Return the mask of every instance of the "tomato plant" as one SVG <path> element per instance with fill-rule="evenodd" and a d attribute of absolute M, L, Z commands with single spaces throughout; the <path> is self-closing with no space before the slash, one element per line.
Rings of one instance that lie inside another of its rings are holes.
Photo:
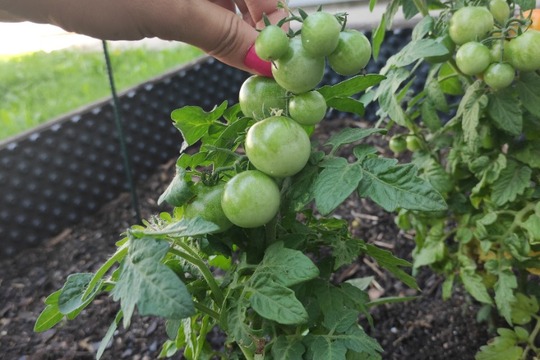
<path fill-rule="evenodd" d="M 371 283 L 371 278 L 363 278 L 356 282 L 335 283 L 335 272 L 357 260 L 359 256 L 366 256 L 410 287 L 418 289 L 415 279 L 405 271 L 410 264 L 389 252 L 352 235 L 348 221 L 334 217 L 333 212 L 352 195 L 369 198 L 385 210 L 443 211 L 447 206 L 441 194 L 426 180 L 420 177 L 415 166 L 380 156 L 377 148 L 368 144 L 365 138 L 386 134 L 385 128 L 354 126 L 332 134 L 324 144 L 311 144 L 309 134 L 328 107 L 362 116 L 365 108 L 360 96 L 385 78 L 378 74 L 363 74 L 317 88 L 325 68 L 325 57 L 310 58 L 303 47 L 299 33 L 290 32 L 287 53 L 273 61 L 275 80 L 251 75 L 240 88 L 238 104 L 222 103 L 207 111 L 194 105 L 172 110 L 173 125 L 181 132 L 182 151 L 176 163 L 177 173 L 158 201 L 169 203 L 173 208 L 129 228 L 117 245 L 117 250 L 94 274 L 82 273 L 69 276 L 63 287 L 45 300 L 45 308 L 36 323 L 35 331 L 44 331 L 66 319 L 72 319 L 102 293 L 119 302 L 119 309 L 97 352 L 100 359 L 121 322 L 126 329 L 137 312 L 137 316 L 156 316 L 165 319 L 166 337 L 159 357 L 172 357 L 181 352 L 185 359 L 297 359 L 322 357 L 337 359 L 381 359 L 382 348 L 364 329 L 371 305 L 365 283 Z M 227 334 L 226 344 L 219 350 L 213 349 L 206 340 L 217 327 Z M 288 21 L 302 21 L 324 15 L 291 13 L 275 26 L 281 27 Z M 261 32 L 261 44 L 274 48 L 271 32 Z M 335 14 L 340 24 L 339 33 L 346 32 L 344 15 Z M 409 300 L 404 298 L 377 299 L 380 303 Z"/>
<path fill-rule="evenodd" d="M 423 141 L 412 155 L 412 162 L 417 165 L 421 173 L 446 199 L 449 206 L 446 211 L 436 213 L 401 209 L 396 215 L 396 223 L 414 238 L 413 265 L 416 269 L 427 266 L 444 277 L 441 291 L 443 298 L 449 298 L 458 286 L 484 307 L 478 316 L 499 325 L 493 340 L 478 350 L 475 360 L 521 360 L 540 356 L 537 345 L 540 329 L 539 294 L 534 275 L 540 267 L 538 260 L 540 219 L 540 167 L 538 161 L 540 121 L 540 77 L 538 33 L 521 14 L 534 7 L 534 1 L 484 1 L 436 2 L 414 2 L 415 10 L 402 4 L 408 15 L 421 14 L 422 18 L 413 29 L 411 40 L 403 49 L 388 60 L 381 73 L 386 77 L 369 97 L 379 104 L 379 121 L 398 133 L 413 134 Z M 448 49 L 437 40 L 447 31 L 457 46 L 443 63 L 425 61 Z M 398 2 L 391 2 L 390 10 L 383 16 L 383 25 L 390 23 Z M 382 25 L 374 33 L 374 39 L 383 42 Z M 415 89 L 412 82 L 423 72 L 427 74 Z M 377 42 L 373 41 L 373 49 L 379 48 Z"/>

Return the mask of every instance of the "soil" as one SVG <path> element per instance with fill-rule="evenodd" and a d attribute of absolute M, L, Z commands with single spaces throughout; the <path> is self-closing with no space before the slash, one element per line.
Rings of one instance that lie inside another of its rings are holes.
<path fill-rule="evenodd" d="M 76 272 L 93 272 L 115 251 L 115 244 L 122 232 L 135 222 L 128 194 L 124 194 L 75 227 L 66 229 L 57 236 L 42 242 L 38 247 L 27 249 L 8 259 L 0 259 L 0 358 L 10 360 L 53 360 L 93 359 L 99 345 L 119 307 L 107 296 L 100 297 L 74 320 L 66 322 L 43 333 L 33 333 L 34 322 L 44 307 L 43 302 L 47 295 L 60 288 L 69 274 Z M 375 328 L 366 327 L 371 336 L 375 337 L 385 350 L 383 359 L 411 359 L 462 360 L 473 359 L 478 348 L 489 340 L 488 326 L 475 320 L 479 305 L 458 289 L 448 301 L 441 300 L 442 277 L 423 269 L 418 275 L 420 292 L 408 288 L 367 258 L 360 257 L 356 262 L 336 274 L 336 281 L 370 275 L 375 277 L 376 282 L 368 292 L 373 299 L 388 296 L 417 296 L 416 300 L 379 306 L 371 310 Z M 354 234 L 367 241 L 392 250 L 396 255 L 409 260 L 414 243 L 410 235 L 405 234 L 396 227 L 392 216 L 365 199 L 350 198 L 334 215 L 349 219 Z M 166 337 L 161 319 L 135 317 L 129 329 L 120 328 L 104 354 L 103 359 L 157 359 L 162 342 Z M 157 205 L 156 200 L 169 183 L 174 171 L 174 159 L 169 163 L 161 166 L 151 178 L 138 186 L 139 200 L 143 219 L 168 208 Z M 350 126 L 351 119 L 337 119 L 324 122 L 315 134 L 321 141 L 344 126 Z M 382 144 L 386 142 L 374 138 L 375 143 L 385 155 L 391 156 Z M 217 332 L 211 342 L 223 341 Z"/>

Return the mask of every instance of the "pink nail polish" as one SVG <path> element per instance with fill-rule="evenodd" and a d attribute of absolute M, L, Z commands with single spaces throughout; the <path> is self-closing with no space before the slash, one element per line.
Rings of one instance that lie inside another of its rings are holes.
<path fill-rule="evenodd" d="M 272 64 L 268 61 L 262 60 L 256 53 L 254 44 L 249 49 L 244 60 L 244 65 L 255 72 L 266 77 L 273 77 L 271 69 Z"/>

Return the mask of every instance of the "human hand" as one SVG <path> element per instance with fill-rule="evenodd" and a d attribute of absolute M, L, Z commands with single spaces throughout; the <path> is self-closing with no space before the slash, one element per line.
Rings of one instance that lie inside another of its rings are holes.
<path fill-rule="evenodd" d="M 149 37 L 185 42 L 200 48 L 210 55 L 229 65 L 254 73 L 271 76 L 270 64 L 259 59 L 255 54 L 253 46 L 258 33 L 255 29 L 264 27 L 263 18 L 264 13 L 274 24 L 285 16 L 284 10 L 277 9 L 278 0 L 102 0 L 88 1 L 84 0 L 0 0 L 0 20 L 30 21 L 57 25 L 66 30 L 106 40 L 136 40 Z M 235 12 L 237 6 L 240 14 Z"/>

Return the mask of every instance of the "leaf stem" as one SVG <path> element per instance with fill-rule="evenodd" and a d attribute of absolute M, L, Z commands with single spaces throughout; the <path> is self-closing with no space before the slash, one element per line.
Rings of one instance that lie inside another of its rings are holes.
<path fill-rule="evenodd" d="M 83 295 L 81 300 L 84 302 L 93 291 L 96 285 L 103 277 L 115 263 L 120 262 L 124 258 L 128 251 L 127 242 L 117 249 L 116 253 L 103 264 L 98 270 L 92 278 L 87 287 Z"/>
<path fill-rule="evenodd" d="M 217 320 L 219 320 L 220 316 L 221 315 L 217 312 L 202 304 L 198 302 L 194 302 L 194 307 L 199 311 Z"/>
<path fill-rule="evenodd" d="M 222 291 L 218 284 L 215 280 L 213 274 L 205 263 L 188 245 L 181 242 L 175 242 L 175 244 L 181 247 L 185 252 L 180 251 L 174 248 L 171 248 L 170 251 L 176 255 L 183 258 L 188 261 L 192 264 L 197 267 L 208 284 L 212 293 L 215 302 L 221 307 L 224 301 L 224 296 Z"/>
<path fill-rule="evenodd" d="M 528 358 L 528 354 L 531 350 L 535 352 L 536 356 L 537 354 L 538 356 L 539 350 L 534 344 L 535 344 L 535 340 L 538 335 L 540 331 L 540 317 L 536 315 L 533 314 L 533 316 L 536 320 L 536 324 L 527 341 L 527 345 L 523 353 L 521 358 L 524 360 Z"/>

